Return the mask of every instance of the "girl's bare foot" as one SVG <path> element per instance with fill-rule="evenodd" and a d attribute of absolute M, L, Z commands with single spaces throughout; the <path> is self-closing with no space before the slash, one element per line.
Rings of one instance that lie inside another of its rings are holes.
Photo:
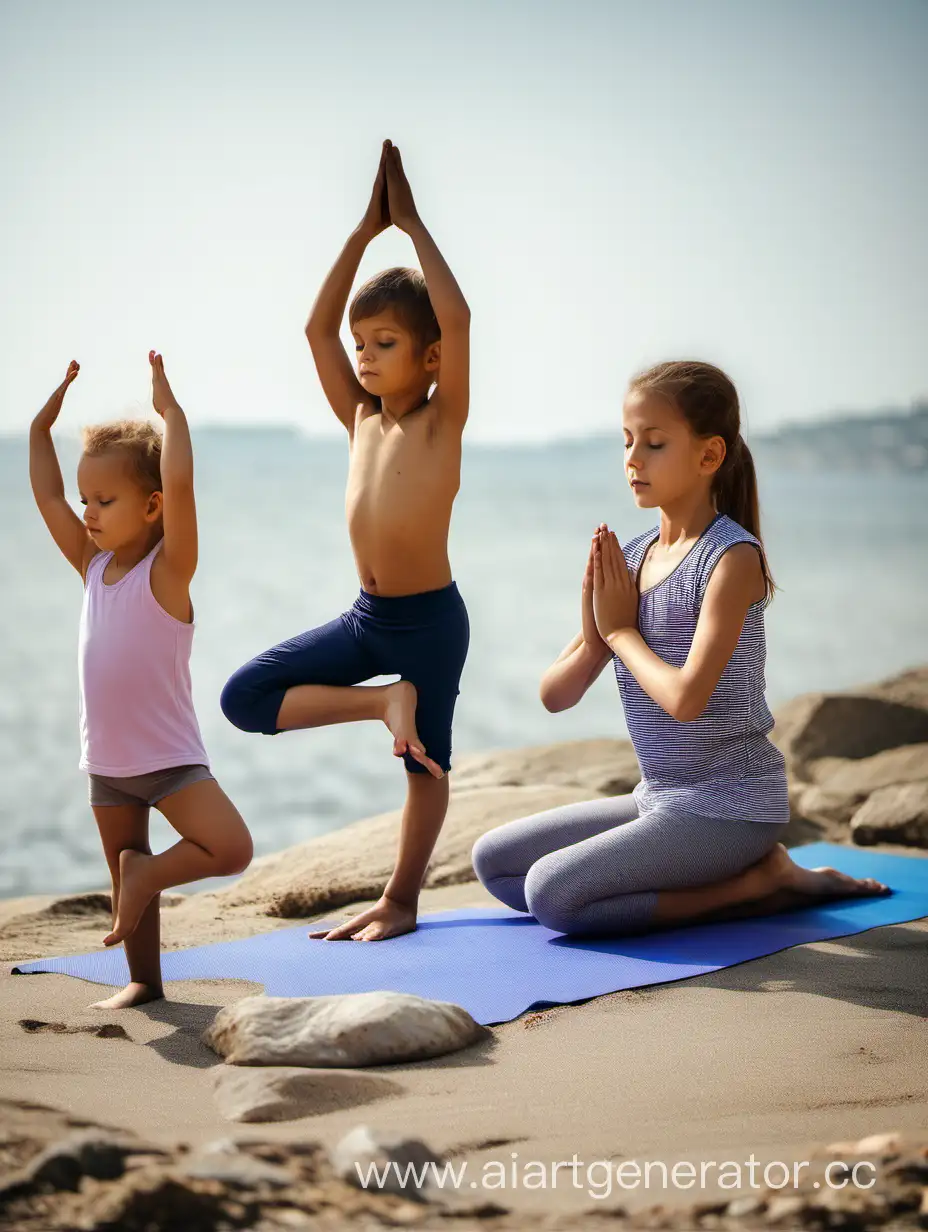
<path fill-rule="evenodd" d="M 145 871 L 153 857 L 142 852 L 127 849 L 120 852 L 120 884 L 115 921 L 111 932 L 104 939 L 104 945 L 109 947 L 121 942 L 135 930 L 144 911 L 154 896 L 155 890 L 145 884 Z"/>
<path fill-rule="evenodd" d="M 401 757 L 407 752 L 436 778 L 443 778 L 443 770 L 426 754 L 415 727 L 415 716 L 417 701 L 417 692 L 415 686 L 409 681 L 402 680 L 386 687 L 386 700 L 383 719 L 394 738 L 393 756 Z"/>
<path fill-rule="evenodd" d="M 855 878 L 828 866 L 811 869 L 804 868 L 792 861 L 784 845 L 778 843 L 764 858 L 745 871 L 745 888 L 749 890 L 747 900 L 764 899 L 774 894 L 780 911 L 792 901 L 797 907 L 810 900 L 833 899 L 882 895 L 891 892 L 887 886 L 873 878 Z"/>
<path fill-rule="evenodd" d="M 133 1007 L 155 1000 L 163 998 L 164 994 L 161 986 L 150 985 L 138 982 L 130 982 L 126 987 L 109 998 L 92 1004 L 89 1008 L 96 1008 L 106 1010 L 114 1010 Z"/>

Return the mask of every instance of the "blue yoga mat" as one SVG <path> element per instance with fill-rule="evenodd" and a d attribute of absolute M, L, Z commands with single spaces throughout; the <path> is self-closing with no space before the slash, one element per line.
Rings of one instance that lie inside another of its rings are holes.
<path fill-rule="evenodd" d="M 416 932 L 376 943 L 309 940 L 307 923 L 244 939 L 162 954 L 164 979 L 238 978 L 263 984 L 267 996 L 312 996 L 388 989 L 460 1004 L 481 1024 L 509 1021 L 530 1007 L 575 1002 L 623 989 L 675 981 L 724 968 L 796 945 L 840 937 L 928 916 L 928 860 L 818 842 L 790 851 L 794 860 L 805 867 L 830 865 L 852 875 L 875 877 L 892 888 L 893 894 L 871 899 L 849 899 L 766 917 L 686 927 L 632 937 L 605 939 L 571 938 L 548 929 L 529 916 L 502 906 L 443 911 L 421 914 Z M 14 974 L 56 972 L 119 987 L 129 980 L 122 948 L 82 955 L 24 962 L 12 969 Z"/>

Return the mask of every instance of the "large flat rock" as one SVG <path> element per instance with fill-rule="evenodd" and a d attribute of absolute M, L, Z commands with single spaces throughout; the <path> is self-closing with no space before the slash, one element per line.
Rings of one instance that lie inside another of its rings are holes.
<path fill-rule="evenodd" d="M 461 1005 L 385 990 L 314 997 L 247 997 L 221 1010 L 203 1034 L 203 1042 L 230 1064 L 351 1068 L 361 1066 L 421 1060 L 460 1050 L 489 1035 Z"/>

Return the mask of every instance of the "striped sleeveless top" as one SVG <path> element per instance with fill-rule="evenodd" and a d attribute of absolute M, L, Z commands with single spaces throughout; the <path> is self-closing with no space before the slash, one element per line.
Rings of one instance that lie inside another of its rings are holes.
<path fill-rule="evenodd" d="M 784 757 L 768 737 L 774 721 L 764 699 L 766 656 L 763 600 L 749 607 L 739 641 L 702 715 L 687 724 L 670 717 L 644 690 L 616 655 L 613 662 L 630 736 L 641 767 L 642 779 L 633 793 L 640 812 L 656 808 L 682 815 L 776 823 L 790 820 Z M 717 563 L 729 548 L 744 541 L 760 546 L 758 540 L 727 515 L 718 513 L 670 575 L 639 595 L 638 626 L 645 643 L 663 660 L 678 669 L 684 665 L 692 643 L 706 587 Z M 631 539 L 622 549 L 629 568 L 637 575 L 646 552 L 659 535 L 659 527 Z"/>

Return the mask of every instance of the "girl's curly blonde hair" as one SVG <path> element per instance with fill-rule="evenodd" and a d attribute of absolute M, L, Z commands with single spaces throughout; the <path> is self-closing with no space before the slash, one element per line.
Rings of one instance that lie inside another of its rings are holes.
<path fill-rule="evenodd" d="M 143 489 L 148 493 L 162 490 L 160 466 L 162 446 L 162 432 L 148 420 L 132 420 L 126 419 L 84 427 L 82 431 L 83 452 L 87 456 L 99 456 L 106 453 L 122 455 L 130 465 L 135 477 Z"/>

